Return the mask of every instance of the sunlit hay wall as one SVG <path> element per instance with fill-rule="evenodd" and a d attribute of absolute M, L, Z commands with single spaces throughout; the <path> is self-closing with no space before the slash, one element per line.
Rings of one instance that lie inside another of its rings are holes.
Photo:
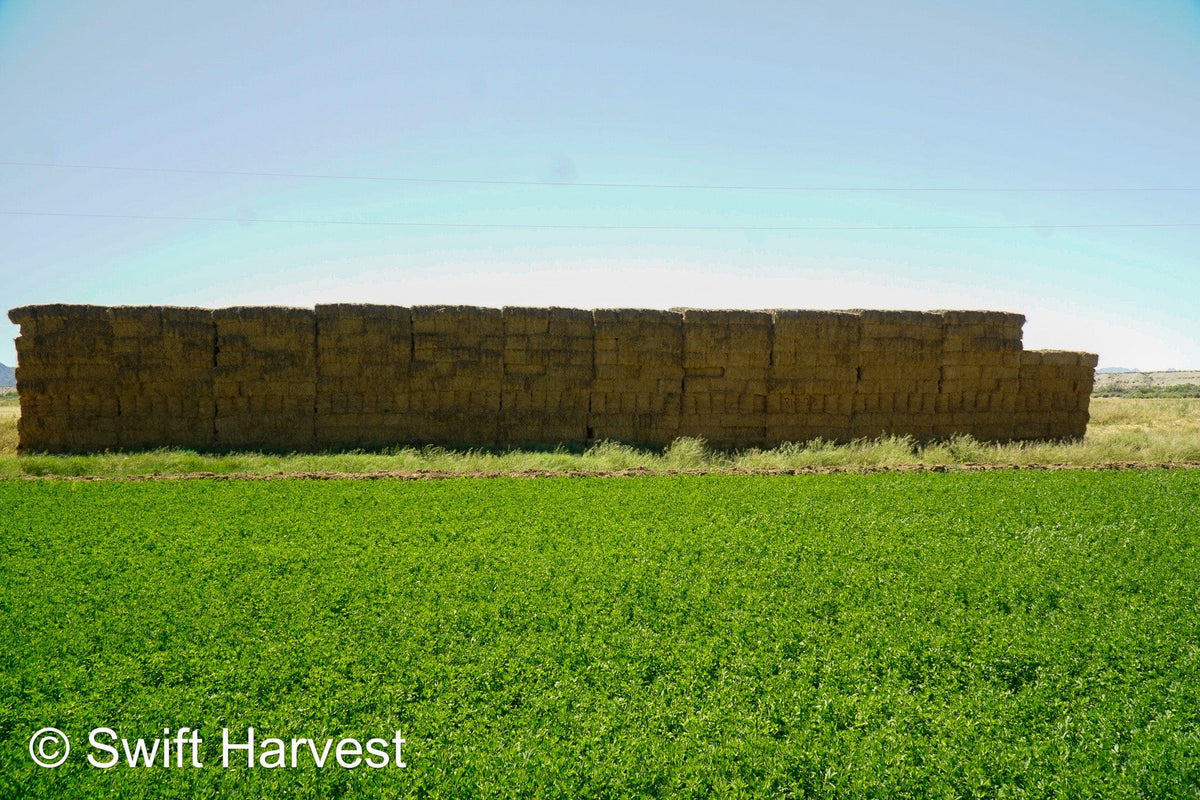
<path fill-rule="evenodd" d="M 119 408 L 116 387 L 116 368 L 112 352 L 113 335 L 107 307 L 79 305 L 44 305 L 14 309 L 9 314 L 10 320 L 20 326 L 21 335 L 16 339 L 18 362 L 16 373 L 21 413 L 18 425 L 20 449 L 33 451 L 100 450 L 119 446 L 118 433 Z"/>
<path fill-rule="evenodd" d="M 1048 350 L 1044 351 L 1027 351 L 1020 353 L 1019 390 L 1014 418 L 1013 438 L 1027 440 L 1077 438 L 1085 434 L 1089 416 L 1089 405 L 1097 360 L 1095 354 Z"/>
<path fill-rule="evenodd" d="M 653 446 L 665 446 L 679 435 L 684 372 L 682 313 L 668 311 L 629 309 L 594 310 L 594 372 L 590 396 L 589 439 L 600 440 L 608 439 Z"/>
<path fill-rule="evenodd" d="M 850 438 L 859 363 L 858 354 L 860 319 L 857 313 L 832 311 L 778 310 L 773 312 L 773 342 L 768 384 L 765 439 L 770 446 L 793 441 L 805 441 L 820 437 L 826 440 L 843 441 Z"/>
<path fill-rule="evenodd" d="M 943 346 L 943 317 L 937 312 L 875 311 L 859 311 L 858 365 L 850 427 L 852 438 L 875 438 L 886 434 L 909 435 L 923 439 L 932 437 Z"/>
<path fill-rule="evenodd" d="M 412 308 L 413 352 L 409 379 L 412 421 L 412 442 L 460 445 L 489 445 L 498 443 L 500 407 L 503 378 L 504 335 L 502 313 L 499 309 L 458 306 L 420 306 Z"/>
<path fill-rule="evenodd" d="M 944 311 L 945 333 L 941 371 L 941 382 L 934 433 L 941 436 L 964 432 L 982 440 L 1002 440 L 1021 437 L 1015 435 L 1015 412 L 1021 390 L 1019 374 L 1021 364 L 1023 315 L 976 311 Z"/>
<path fill-rule="evenodd" d="M 593 372 L 593 318 L 591 312 L 577 309 L 505 307 L 502 311 L 503 335 L 503 376 L 500 402 L 498 441 L 510 445 L 543 445 L 549 443 L 584 445 L 588 438 L 588 415 Z"/>
<path fill-rule="evenodd" d="M 58 452 L 166 446 L 223 449 L 315 450 L 407 444 L 531 446 L 579 445 L 606 439 L 663 447 L 679 436 L 703 437 L 718 448 L 748 448 L 821 438 L 838 442 L 896 433 L 922 440 L 965 434 L 993 441 L 1076 438 L 1085 434 L 1096 355 L 1061 351 L 1022 351 L 1022 315 L 980 311 L 752 311 L 448 307 L 440 306 L 320 305 L 315 310 L 261 307 L 206 309 L 48 305 L 13 309 L 9 317 L 22 327 L 17 341 L 20 450 Z"/>
<path fill-rule="evenodd" d="M 312 450 L 315 445 L 316 324 L 313 310 L 269 307 L 234 307 L 211 312 L 216 328 L 216 349 L 214 362 L 215 429 L 214 446 L 223 449 Z"/>
<path fill-rule="evenodd" d="M 204 309 L 160 307 L 117 307 L 108 310 L 112 333 L 112 359 L 116 369 L 115 380 L 117 443 L 122 448 L 137 449 L 170 446 L 205 449 L 215 446 L 214 357 L 216 345 L 216 331 L 212 313 Z"/>
<path fill-rule="evenodd" d="M 684 374 L 679 434 L 683 436 L 702 437 L 718 448 L 763 446 L 765 442 L 766 410 L 772 341 L 772 317 L 769 312 L 697 310 L 682 310 L 683 363 Z"/>
<path fill-rule="evenodd" d="M 336 304 L 315 306 L 316 334 L 315 444 L 318 449 L 379 446 L 415 440 L 418 436 L 415 412 L 419 407 L 415 404 L 410 377 L 413 347 L 412 319 L 410 308 L 381 305 Z"/>

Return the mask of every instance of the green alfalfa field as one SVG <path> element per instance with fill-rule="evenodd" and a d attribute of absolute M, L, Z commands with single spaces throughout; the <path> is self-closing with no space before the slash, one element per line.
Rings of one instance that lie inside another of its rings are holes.
<path fill-rule="evenodd" d="M 0 797 L 1072 797 L 1198 797 L 1200 782 L 1200 471 L 1145 469 L 804 475 L 699 475 L 540 479 L 185 481 L 0 480 Z M 242 744 L 252 726 L 259 740 L 404 738 L 402 766 L 315 766 L 303 742 L 295 768 L 270 756 L 250 768 L 240 750 L 222 767 L 222 735 Z M 107 770 L 108 752 L 89 745 L 90 732 L 101 727 L 131 742 L 172 736 L 185 726 L 199 731 L 198 766 L 129 766 L 123 750 Z M 46 726 L 60 729 L 73 744 L 65 763 L 51 770 L 33 764 L 29 739 Z"/>

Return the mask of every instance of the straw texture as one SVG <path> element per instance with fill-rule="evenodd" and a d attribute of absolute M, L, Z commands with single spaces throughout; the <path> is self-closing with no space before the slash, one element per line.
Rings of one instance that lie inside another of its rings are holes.
<path fill-rule="evenodd" d="M 993 311 L 779 310 L 497 308 L 335 304 L 315 308 L 241 307 L 219 309 L 45 305 L 15 308 L 8 315 L 22 330 L 17 340 L 20 450 L 62 452 L 175 446 L 202 449 L 259 449 L 301 451 L 414 444 L 461 446 L 581 446 L 603 438 L 660 447 L 680 436 L 696 436 L 728 450 L 823 438 L 835 442 L 894 433 L 925 441 L 965 433 L 987 441 L 1079 438 L 1085 434 L 1096 356 L 1088 353 L 1022 350 L 1023 315 Z"/>

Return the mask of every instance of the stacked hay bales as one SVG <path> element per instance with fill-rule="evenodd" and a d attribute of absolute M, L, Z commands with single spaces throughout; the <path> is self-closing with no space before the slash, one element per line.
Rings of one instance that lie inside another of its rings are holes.
<path fill-rule="evenodd" d="M 683 330 L 681 314 L 667 311 L 631 309 L 598 309 L 593 312 L 594 330 L 594 375 L 590 397 L 590 439 L 601 440 L 608 439 L 659 447 L 668 445 L 679 433 L 683 375 Z"/>
<path fill-rule="evenodd" d="M 19 426 L 21 450 L 65 451 L 180 446 L 197 448 L 303 450 L 403 444 L 552 446 L 606 439 L 663 447 L 680 435 L 702 437 L 718 448 L 733 449 L 820 438 L 839 441 L 894 433 L 923 439 L 968 433 L 982 440 L 1073 438 L 1085 433 L 1095 355 L 1056 351 L 1022 352 L 1022 315 L 994 312 L 598 310 L 424 306 L 323 305 L 311 310 L 271 308 L 196 309 L 51 305 L 13 309 L 9 317 L 20 325 L 18 380 L 22 414 Z"/>
<path fill-rule="evenodd" d="M 884 435 L 907 435 L 923 440 L 934 435 L 937 394 L 943 354 L 943 320 L 941 314 L 932 312 L 864 310 L 859 312 L 858 374 L 851 423 L 852 438 L 874 438 Z"/>
<path fill-rule="evenodd" d="M 1089 417 L 1088 410 L 1098 356 L 1088 353 L 1048 350 L 1044 351 L 1028 351 L 1020 353 L 1019 387 L 1013 432 L 1013 438 L 1024 440 L 1059 439 L 1075 439 L 1084 437 Z"/>
<path fill-rule="evenodd" d="M 498 442 L 507 445 L 584 444 L 588 438 L 588 413 L 593 372 L 593 318 L 590 312 L 576 309 L 504 307 L 502 311 L 503 335 L 503 380 L 500 406 Z"/>
<path fill-rule="evenodd" d="M 801 442 L 819 438 L 829 441 L 846 441 L 851 435 L 850 422 L 857 382 L 857 353 L 859 337 L 859 315 L 847 312 L 791 310 L 772 311 L 773 323 L 773 341 L 768 383 L 766 422 L 766 443 L 772 447 L 787 442 Z"/>
<path fill-rule="evenodd" d="M 772 317 L 770 312 L 681 309 L 684 375 L 679 435 L 703 438 L 717 448 L 758 447 L 765 442 L 767 387 L 772 345 Z"/>
<path fill-rule="evenodd" d="M 316 354 L 314 311 L 307 309 L 264 307 L 232 307 L 212 312 L 216 330 L 216 353 L 214 375 L 215 416 L 215 446 L 224 449 L 312 450 L 314 446 Z"/>
<path fill-rule="evenodd" d="M 168 446 L 208 449 L 214 446 L 214 411 L 213 359 L 216 335 L 212 312 L 204 309 L 144 306 L 136 307 L 111 307 L 109 314 L 112 332 L 112 358 L 116 369 L 115 390 L 118 407 L 116 445 L 126 449 L 141 449 Z"/>
<path fill-rule="evenodd" d="M 459 306 L 418 306 L 411 309 L 413 346 L 410 382 L 413 441 L 446 445 L 491 446 L 498 442 L 499 412 L 504 370 L 503 361 L 504 333 L 500 309 Z"/>
<path fill-rule="evenodd" d="M 22 328 L 16 343 L 18 362 L 16 373 L 21 412 L 18 424 L 19 449 L 23 452 L 45 451 L 60 452 L 104 450 L 118 446 L 118 404 L 115 390 L 116 372 L 112 349 L 113 341 L 111 321 L 106 306 L 55 304 L 17 308 L 9 311 L 9 319 Z"/>
<path fill-rule="evenodd" d="M 957 434 L 969 434 L 980 440 L 1002 441 L 1012 438 L 1020 380 L 1023 315 L 989 311 L 942 311 L 945 333 L 940 386 L 934 432 L 941 437 Z"/>
<path fill-rule="evenodd" d="M 413 346 L 411 314 L 407 307 L 358 304 L 316 305 L 316 406 L 315 441 L 318 448 L 374 447 L 416 441 L 417 433 L 412 423 L 413 402 L 409 377 Z"/>

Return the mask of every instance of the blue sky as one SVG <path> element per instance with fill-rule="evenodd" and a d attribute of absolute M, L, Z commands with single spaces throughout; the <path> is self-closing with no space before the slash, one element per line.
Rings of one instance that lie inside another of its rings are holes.
<path fill-rule="evenodd" d="M 1195 2 L 949 2 L 609 3 L 580 7 L 559 3 L 0 2 L 0 213 L 0 234 L 0 306 L 50 302 L 201 305 L 357 302 L 604 306 L 986 308 L 1024 312 L 1026 347 L 1098 351 L 1102 366 L 1200 368 L 1200 11 Z M 13 363 L 15 327 L 4 321 L 0 361 Z M 515 181 L 520 183 L 421 182 L 396 178 Z M 1171 224 L 1193 227 L 1019 227 Z"/>

